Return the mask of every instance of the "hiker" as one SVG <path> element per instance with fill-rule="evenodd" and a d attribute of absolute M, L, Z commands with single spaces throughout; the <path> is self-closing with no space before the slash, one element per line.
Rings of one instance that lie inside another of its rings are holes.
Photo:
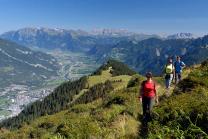
<path fill-rule="evenodd" d="M 146 80 L 142 82 L 140 91 L 140 95 L 139 96 L 141 102 L 142 100 L 143 115 L 143 119 L 144 121 L 148 121 L 151 120 L 151 114 L 153 106 L 156 103 L 154 102 L 158 103 L 158 97 L 157 95 L 155 82 L 152 79 L 152 74 L 153 73 L 150 72 L 146 73 Z"/>
<path fill-rule="evenodd" d="M 177 56 L 176 58 L 176 62 L 174 63 L 175 71 L 175 84 L 177 84 L 180 80 L 181 82 L 181 79 L 182 69 L 186 67 L 184 66 L 186 66 L 184 62 L 182 61 L 181 60 L 180 56 Z"/>
<path fill-rule="evenodd" d="M 173 80 L 175 71 L 174 72 L 174 67 L 172 58 L 168 58 L 167 64 L 166 64 L 164 69 L 165 75 L 165 80 L 166 92 L 167 90 L 166 94 L 168 97 L 170 92 L 169 91 L 172 81 Z"/>

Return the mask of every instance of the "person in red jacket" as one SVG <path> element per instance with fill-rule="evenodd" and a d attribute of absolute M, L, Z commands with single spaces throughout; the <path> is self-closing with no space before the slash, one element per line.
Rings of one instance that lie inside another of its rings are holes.
<path fill-rule="evenodd" d="M 141 102 L 142 100 L 143 116 L 143 117 L 145 121 L 149 121 L 151 119 L 151 115 L 152 109 L 155 103 L 155 100 L 157 104 L 158 102 L 158 98 L 156 88 L 155 82 L 152 79 L 152 74 L 153 73 L 150 72 L 146 73 L 146 80 L 142 82 L 140 91 L 140 95 L 139 96 Z"/>

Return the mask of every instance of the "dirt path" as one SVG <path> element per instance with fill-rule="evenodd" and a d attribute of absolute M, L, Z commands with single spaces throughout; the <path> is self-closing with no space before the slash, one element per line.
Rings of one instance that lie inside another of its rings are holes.
<path fill-rule="evenodd" d="M 167 90 L 163 84 L 157 84 L 158 95 L 160 99 L 160 100 L 164 98 L 165 97 L 170 97 L 168 96 L 172 95 L 173 92 L 177 85 L 174 83 L 174 79 L 169 90 Z M 186 70 L 185 68 L 182 74 L 182 80 L 186 78 L 187 78 L 191 71 L 190 68 L 186 68 Z M 161 78 L 162 80 L 162 77 Z"/>

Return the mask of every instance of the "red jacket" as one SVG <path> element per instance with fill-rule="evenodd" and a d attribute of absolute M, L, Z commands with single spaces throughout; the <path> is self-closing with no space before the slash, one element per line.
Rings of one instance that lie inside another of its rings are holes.
<path fill-rule="evenodd" d="M 142 93 L 142 97 L 151 97 L 151 98 L 156 96 L 156 89 L 155 84 L 152 80 L 152 82 L 147 81 L 143 81 L 142 84 L 142 91 L 141 89 Z"/>

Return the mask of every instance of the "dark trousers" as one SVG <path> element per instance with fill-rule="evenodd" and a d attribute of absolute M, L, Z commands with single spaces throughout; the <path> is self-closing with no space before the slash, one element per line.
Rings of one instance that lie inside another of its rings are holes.
<path fill-rule="evenodd" d="M 177 82 L 181 81 L 181 73 L 175 73 L 175 83 L 179 83 Z"/>
<path fill-rule="evenodd" d="M 153 96 L 152 98 L 150 97 L 143 97 L 142 100 L 143 113 L 143 117 L 145 121 L 147 121 L 151 120 L 151 114 L 154 104 L 155 100 Z"/>

